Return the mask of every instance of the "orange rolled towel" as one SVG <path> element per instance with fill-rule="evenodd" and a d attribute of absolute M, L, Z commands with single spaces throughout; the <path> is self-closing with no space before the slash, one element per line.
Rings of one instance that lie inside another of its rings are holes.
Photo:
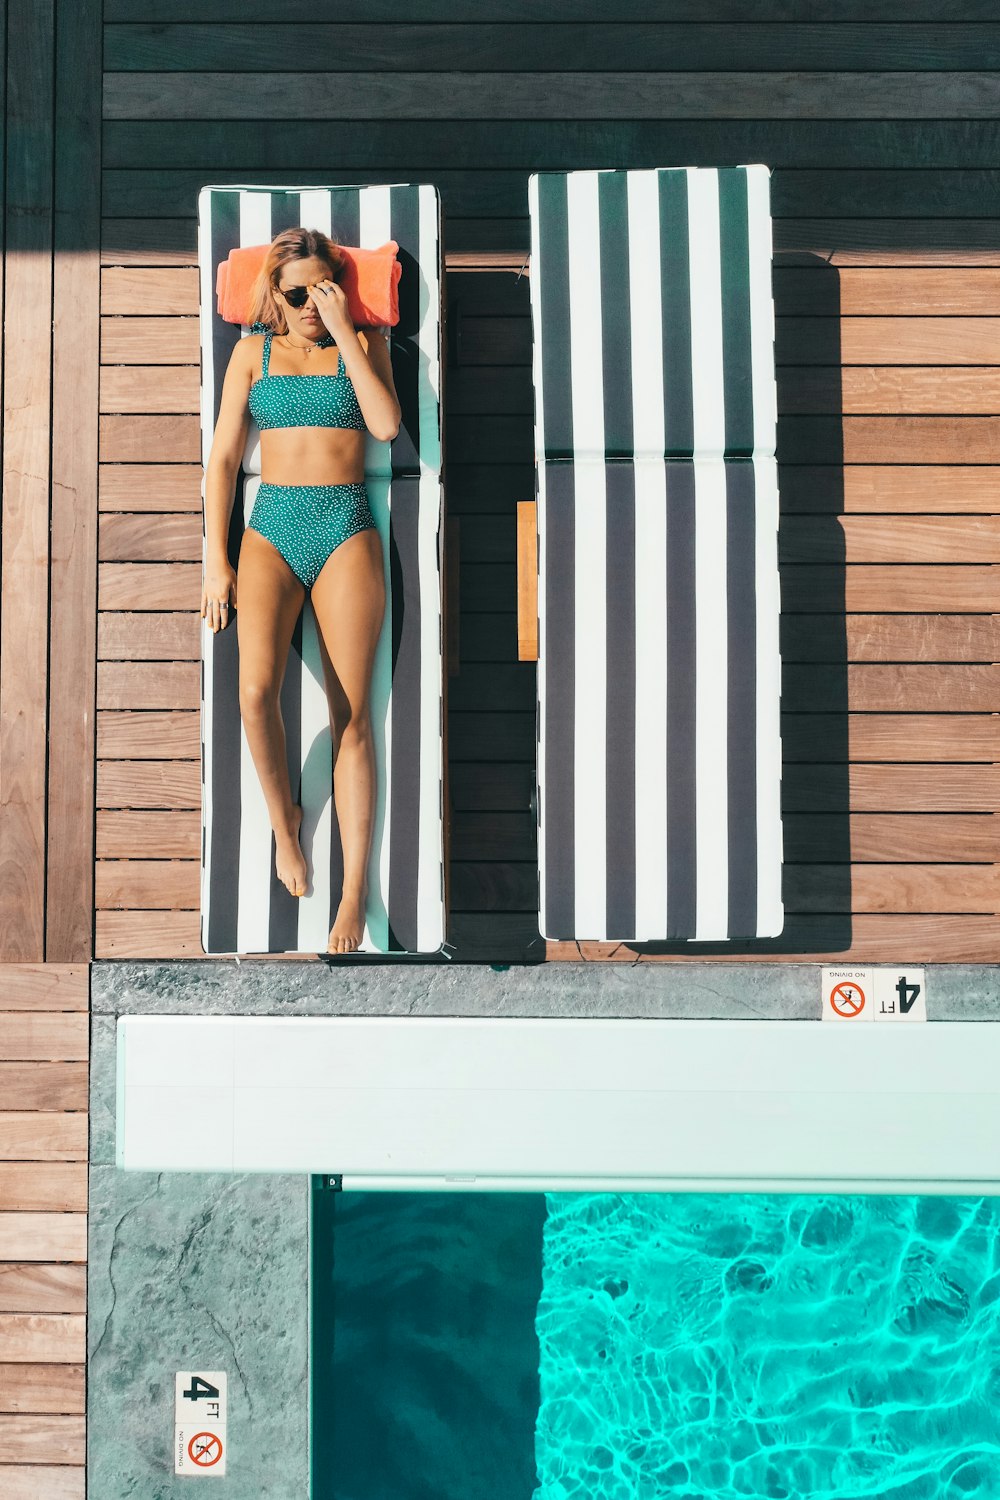
<path fill-rule="evenodd" d="M 397 258 L 398 244 L 392 240 L 376 250 L 338 245 L 343 256 L 344 266 L 339 282 L 347 294 L 349 312 L 356 326 L 394 326 L 399 322 L 398 284 L 403 269 Z M 231 249 L 228 259 L 218 264 L 216 288 L 219 314 L 226 322 L 248 323 L 250 300 L 253 284 L 266 256 L 268 245 Z"/>

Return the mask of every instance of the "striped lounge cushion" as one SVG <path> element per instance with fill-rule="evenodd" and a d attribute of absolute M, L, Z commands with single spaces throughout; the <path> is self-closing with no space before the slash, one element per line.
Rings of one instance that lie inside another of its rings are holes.
<path fill-rule="evenodd" d="M 611 941 L 724 940 L 778 935 L 782 929 L 776 437 L 768 168 L 542 172 L 529 177 L 539 558 L 538 767 L 539 929 L 546 938 Z"/>
<path fill-rule="evenodd" d="M 216 268 L 234 247 L 266 243 L 283 229 L 301 224 L 335 234 L 345 244 L 374 247 L 396 240 L 403 269 L 399 287 L 400 321 L 390 334 L 394 378 L 402 410 L 401 429 L 391 445 L 366 437 L 365 479 L 382 542 L 387 590 L 386 618 L 374 661 L 371 704 L 375 741 L 377 795 L 362 953 L 437 952 L 445 938 L 443 843 L 443 731 L 440 558 L 442 513 L 440 404 L 442 247 L 439 194 L 429 185 L 303 188 L 251 186 L 205 186 L 198 197 L 202 368 L 201 410 L 203 460 L 207 465 L 227 363 L 236 341 L 251 331 L 220 319 L 215 300 Z M 294 634 L 281 696 L 293 798 L 303 804 L 302 846 L 310 866 L 309 894 L 297 899 L 276 879 L 273 833 L 239 714 L 236 622 L 216 634 L 202 627 L 202 944 L 206 953 L 324 952 L 342 891 L 342 851 L 332 792 L 332 763 L 328 711 L 314 614 L 308 597 Z M 252 419 L 228 535 L 230 561 L 236 566 L 243 531 L 260 482 L 260 434 Z"/>

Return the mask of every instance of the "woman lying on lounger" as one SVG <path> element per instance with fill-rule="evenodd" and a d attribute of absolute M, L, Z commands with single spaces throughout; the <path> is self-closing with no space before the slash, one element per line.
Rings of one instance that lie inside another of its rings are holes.
<path fill-rule="evenodd" d="M 242 337 L 230 356 L 206 477 L 207 558 L 201 612 L 213 631 L 225 628 L 238 600 L 239 692 L 243 724 L 275 833 L 277 876 L 295 897 L 306 892 L 307 865 L 298 840 L 303 808 L 292 801 L 279 696 L 293 630 L 309 588 L 321 642 L 333 744 L 335 803 L 344 855 L 343 895 L 328 943 L 328 952 L 353 952 L 363 937 L 367 870 L 375 807 L 375 767 L 369 708 L 372 665 L 386 607 L 382 549 L 364 485 L 365 431 L 386 442 L 396 435 L 401 417 L 386 340 L 380 332 L 355 330 L 339 280 L 342 259 L 335 241 L 321 232 L 298 227 L 274 237 L 255 288 L 250 317 L 269 331 Z M 228 562 L 229 519 L 251 415 L 261 431 L 261 481 L 241 545 L 238 576 Z"/>

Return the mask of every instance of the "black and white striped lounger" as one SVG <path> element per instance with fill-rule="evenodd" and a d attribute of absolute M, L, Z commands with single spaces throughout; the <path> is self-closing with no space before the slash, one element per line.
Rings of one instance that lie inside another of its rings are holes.
<path fill-rule="evenodd" d="M 539 563 L 538 760 L 537 764 L 540 932 L 552 940 L 634 941 L 716 940 L 776 936 L 782 929 L 776 439 L 769 170 L 753 167 L 540 173 L 529 177 Z"/>
<path fill-rule="evenodd" d="M 440 558 L 442 509 L 440 411 L 442 244 L 439 194 L 431 185 L 304 188 L 206 185 L 198 197 L 202 370 L 201 402 L 203 459 L 207 465 L 228 358 L 236 341 L 251 330 L 222 321 L 216 305 L 216 269 L 234 247 L 267 244 L 277 232 L 300 224 L 335 234 L 342 244 L 375 248 L 395 239 L 403 269 L 399 287 L 400 322 L 390 333 L 394 378 L 402 409 L 401 429 L 391 445 L 366 437 L 365 479 L 382 541 L 387 590 L 386 618 L 374 663 L 371 706 L 375 738 L 377 793 L 365 929 L 359 953 L 437 952 L 445 938 L 443 843 L 443 731 Z M 314 615 L 308 597 L 295 631 L 281 697 L 293 798 L 303 803 L 302 843 L 311 871 L 308 896 L 294 899 L 274 874 L 274 836 L 239 714 L 236 622 L 216 634 L 202 626 L 202 945 L 206 953 L 324 952 L 342 891 L 342 852 L 332 793 L 332 761 L 327 702 Z M 260 482 L 260 433 L 252 421 L 239 477 L 229 538 L 230 560 L 236 566 L 244 527 Z"/>

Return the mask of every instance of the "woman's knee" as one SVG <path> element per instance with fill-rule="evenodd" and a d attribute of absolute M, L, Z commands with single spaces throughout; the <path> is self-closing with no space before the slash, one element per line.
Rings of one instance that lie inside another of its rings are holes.
<path fill-rule="evenodd" d="M 357 746 L 370 744 L 372 737 L 372 727 L 369 709 L 366 704 L 363 708 L 350 711 L 348 715 L 334 714 L 334 728 L 339 746 Z"/>
<path fill-rule="evenodd" d="M 255 676 L 241 677 L 239 687 L 240 710 L 244 719 L 257 719 L 266 717 L 276 711 L 279 694 L 279 684 L 269 679 Z"/>

